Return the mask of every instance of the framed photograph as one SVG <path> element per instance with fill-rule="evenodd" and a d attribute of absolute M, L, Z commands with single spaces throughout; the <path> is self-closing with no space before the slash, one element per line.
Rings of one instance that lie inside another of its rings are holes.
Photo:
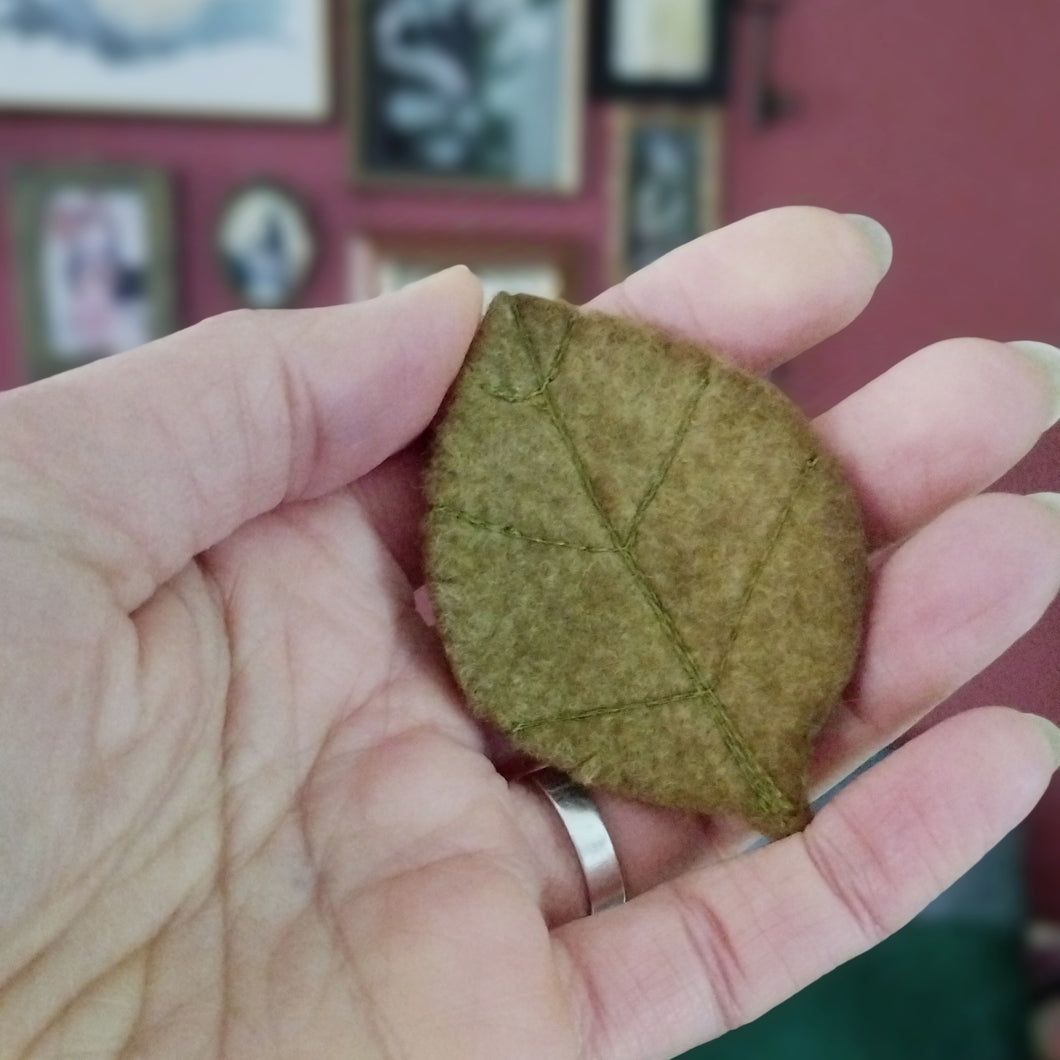
<path fill-rule="evenodd" d="M 445 0 L 352 0 L 355 80 L 350 87 L 354 178 L 362 183 L 446 185 L 547 193 L 573 193 L 579 189 L 582 171 L 587 0 Z"/>
<path fill-rule="evenodd" d="M 270 180 L 260 179 L 238 187 L 227 199 L 217 223 L 216 246 L 219 263 L 227 281 L 240 305 L 256 308 L 274 308 L 290 306 L 301 292 L 317 259 L 317 236 L 306 206 L 300 197 L 290 189 Z"/>
<path fill-rule="evenodd" d="M 325 120 L 330 109 L 328 0 L 0 0 L 0 108 L 15 109 L 142 113 L 236 119 Z"/>
<path fill-rule="evenodd" d="M 360 233 L 350 242 L 348 255 L 349 275 L 348 293 L 350 301 L 361 301 L 395 291 L 452 265 L 463 264 L 471 268 L 482 282 L 485 307 L 500 291 L 529 294 L 578 302 L 583 300 L 581 251 L 575 244 L 536 241 L 519 238 L 500 240 L 423 239 L 416 237 L 377 237 Z"/>
<path fill-rule="evenodd" d="M 615 143 L 612 237 L 613 277 L 617 280 L 641 268 L 680 245 L 721 225 L 722 120 L 720 108 L 701 108 L 694 111 L 648 108 L 629 108 L 615 113 Z"/>
<path fill-rule="evenodd" d="M 19 297 L 27 377 L 35 379 L 138 346 L 173 330 L 176 325 L 170 184 L 164 172 L 136 167 L 76 167 L 25 165 L 13 170 L 10 190 L 14 245 L 13 259 L 20 284 Z"/>
<path fill-rule="evenodd" d="M 596 99 L 654 101 L 702 101 L 723 99 L 727 84 L 728 52 L 731 0 L 598 0 L 594 5 L 591 64 L 592 93 Z"/>

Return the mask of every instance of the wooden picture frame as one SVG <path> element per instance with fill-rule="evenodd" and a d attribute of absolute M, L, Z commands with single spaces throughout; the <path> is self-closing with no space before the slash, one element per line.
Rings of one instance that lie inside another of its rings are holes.
<path fill-rule="evenodd" d="M 457 264 L 467 265 L 483 282 L 484 306 L 501 290 L 564 299 L 578 304 L 586 298 L 583 248 L 574 243 L 521 237 L 476 239 L 359 233 L 350 240 L 348 247 L 348 296 L 350 301 L 362 301 L 395 291 L 410 283 Z"/>
<path fill-rule="evenodd" d="M 732 0 L 594 0 L 590 60 L 592 95 L 596 100 L 642 102 L 701 102 L 722 100 L 727 92 Z"/>
<path fill-rule="evenodd" d="M 307 200 L 290 186 L 270 178 L 261 177 L 245 182 L 229 192 L 218 216 L 214 236 L 215 252 L 219 268 L 236 301 L 242 306 L 253 308 L 284 308 L 295 304 L 310 278 L 319 258 L 319 233 L 313 221 Z"/>
<path fill-rule="evenodd" d="M 352 175 L 356 183 L 372 187 L 478 190 L 569 196 L 580 189 L 583 171 L 588 0 L 537 0 L 533 3 L 489 6 L 470 0 L 454 0 L 446 6 L 431 0 L 349 0 L 353 55 L 351 83 L 347 88 Z"/>
<path fill-rule="evenodd" d="M 25 164 L 12 169 L 9 186 L 13 243 L 26 378 L 35 380 L 141 344 L 171 332 L 177 326 L 171 189 L 168 174 L 157 169 L 129 166 Z"/>
<path fill-rule="evenodd" d="M 0 109 L 75 112 L 109 115 L 148 114 L 171 117 L 312 122 L 327 120 L 331 109 L 331 0 L 169 0 L 164 4 L 141 3 L 137 0 L 104 3 L 43 3 L 39 0 L 8 0 L 0 6 Z"/>
<path fill-rule="evenodd" d="M 612 117 L 614 148 L 610 246 L 611 278 L 615 283 L 680 245 L 722 225 L 723 119 L 721 107 L 686 109 L 649 107 L 629 107 L 616 110 Z"/>

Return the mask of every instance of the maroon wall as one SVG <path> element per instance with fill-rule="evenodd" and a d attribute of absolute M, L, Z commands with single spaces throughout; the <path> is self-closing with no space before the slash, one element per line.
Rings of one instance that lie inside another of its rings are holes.
<path fill-rule="evenodd" d="M 917 347 L 951 335 L 974 334 L 999 339 L 1035 338 L 1060 345 L 1060 235 L 1055 195 L 1060 176 L 1060 140 L 1051 133 L 1051 118 L 1060 99 L 1060 69 L 1052 53 L 1060 36 L 1060 8 L 1050 0 L 1028 0 L 1004 7 L 991 0 L 890 0 L 882 5 L 850 0 L 794 0 L 776 26 L 776 80 L 794 99 L 793 118 L 765 131 L 753 131 L 737 112 L 730 127 L 727 201 L 732 218 L 785 202 L 813 203 L 877 216 L 889 229 L 895 242 L 895 265 L 866 314 L 847 331 L 785 370 L 779 381 L 811 410 L 824 408 Z M 959 704 L 1006 702 L 1060 718 L 1060 608 L 1054 607 L 1044 624 L 957 700 Z M 1002 485 L 1017 491 L 1060 490 L 1060 431 L 1057 427 Z M 740 99 L 749 97 L 750 41 L 745 33 L 739 61 Z"/>

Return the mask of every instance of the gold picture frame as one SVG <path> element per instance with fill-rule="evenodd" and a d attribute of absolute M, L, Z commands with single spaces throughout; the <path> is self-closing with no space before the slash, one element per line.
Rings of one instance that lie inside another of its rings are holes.
<path fill-rule="evenodd" d="M 563 299 L 576 303 L 586 298 L 584 249 L 574 242 L 529 239 L 520 236 L 467 238 L 463 237 L 375 234 L 361 232 L 350 239 L 347 250 L 348 270 L 347 294 L 350 301 L 362 301 L 391 292 L 450 266 L 464 264 L 477 274 L 483 284 L 485 305 L 501 290 Z"/>
<path fill-rule="evenodd" d="M 613 148 L 609 256 L 611 278 L 614 283 L 678 246 L 722 225 L 723 119 L 721 107 L 684 108 L 651 106 L 618 107 L 611 116 Z"/>

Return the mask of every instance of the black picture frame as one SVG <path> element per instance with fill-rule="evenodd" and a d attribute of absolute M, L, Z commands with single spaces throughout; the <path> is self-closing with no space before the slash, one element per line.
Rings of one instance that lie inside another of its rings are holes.
<path fill-rule="evenodd" d="M 615 283 L 681 245 L 722 225 L 724 126 L 724 109 L 716 105 L 692 108 L 654 105 L 616 107 L 611 119 L 614 148 L 611 215 L 610 258 L 611 281 Z M 663 166 L 661 174 L 652 164 L 652 159 Z"/>
<path fill-rule="evenodd" d="M 351 71 L 343 88 L 348 119 L 351 182 L 367 189 L 511 193 L 527 195 L 572 196 L 583 187 L 590 0 L 543 0 L 508 12 L 499 4 L 492 21 L 474 0 L 456 0 L 448 7 L 424 0 L 348 0 Z M 488 90 L 498 82 L 507 82 L 503 93 Z"/>
<path fill-rule="evenodd" d="M 690 4 L 705 4 L 704 18 L 703 61 L 699 70 L 684 75 L 675 71 L 662 77 L 657 74 L 631 75 L 616 68 L 615 37 L 621 30 L 622 12 L 636 10 L 638 17 L 651 22 L 650 11 L 653 5 L 673 0 L 634 0 L 635 6 L 626 0 L 591 0 L 590 96 L 597 101 L 697 103 L 721 101 L 726 97 L 729 79 L 732 0 L 685 0 Z"/>

